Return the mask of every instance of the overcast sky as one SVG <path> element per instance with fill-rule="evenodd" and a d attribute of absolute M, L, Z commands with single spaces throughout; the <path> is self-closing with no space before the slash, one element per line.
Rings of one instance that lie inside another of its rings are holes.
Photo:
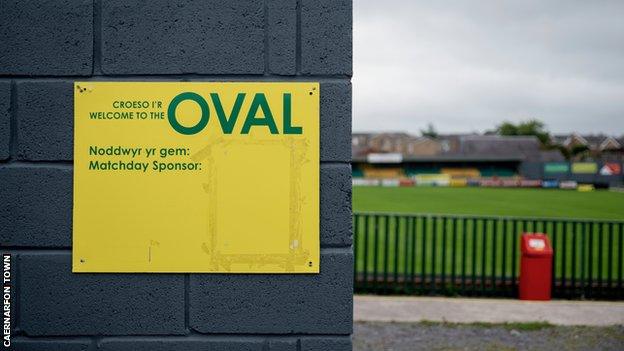
<path fill-rule="evenodd" d="M 577 132 L 624 135 L 624 0 L 522 0 L 512 1 L 492 0 L 436 1 L 418 0 L 354 0 L 354 75 L 353 79 L 354 113 L 353 128 L 355 132 L 370 131 L 406 131 L 416 133 L 430 122 L 442 133 L 480 131 L 490 129 L 503 120 L 517 121 L 535 118 L 544 121 L 553 133 Z"/>

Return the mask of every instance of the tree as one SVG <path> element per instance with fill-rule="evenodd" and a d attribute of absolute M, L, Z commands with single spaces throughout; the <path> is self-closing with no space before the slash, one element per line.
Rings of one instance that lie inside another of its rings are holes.
<path fill-rule="evenodd" d="M 578 159 L 585 159 L 588 155 L 589 157 L 590 150 L 588 146 L 586 145 L 574 145 L 570 151 L 570 156 L 575 158 Z"/>
<path fill-rule="evenodd" d="M 519 135 L 518 132 L 518 127 L 512 123 L 510 122 L 503 122 L 503 123 L 499 125 L 496 129 L 496 134 L 510 136 Z"/>
<path fill-rule="evenodd" d="M 535 136 L 539 139 L 543 146 L 548 147 L 550 144 L 550 136 L 548 132 L 545 128 L 545 124 L 537 119 L 530 120 L 518 123 L 517 125 L 510 122 L 506 121 L 497 126 L 496 133 L 500 135 L 513 136 Z"/>
<path fill-rule="evenodd" d="M 438 137 L 439 134 L 438 133 L 432 123 L 428 123 L 427 127 L 428 128 L 423 130 L 422 128 L 420 131 L 422 136 L 432 138 L 434 139 Z"/>

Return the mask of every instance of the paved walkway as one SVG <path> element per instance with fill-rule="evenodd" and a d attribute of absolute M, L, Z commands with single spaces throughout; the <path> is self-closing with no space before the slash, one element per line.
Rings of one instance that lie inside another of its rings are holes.
<path fill-rule="evenodd" d="M 538 302 L 503 299 L 441 298 L 433 297 L 375 296 L 355 295 L 354 300 L 354 321 L 404 322 L 435 321 L 439 322 L 470 323 L 480 322 L 491 323 L 532 322 L 548 322 L 555 325 L 588 325 L 593 326 L 624 325 L 624 302 L 568 301 L 561 301 Z"/>

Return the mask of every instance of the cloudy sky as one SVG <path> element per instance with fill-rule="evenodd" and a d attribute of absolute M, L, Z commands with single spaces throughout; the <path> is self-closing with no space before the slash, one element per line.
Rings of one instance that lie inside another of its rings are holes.
<path fill-rule="evenodd" d="M 353 85 L 354 107 L 353 131 L 403 130 L 416 133 L 430 122 L 442 133 L 488 130 L 503 120 L 518 121 L 534 118 L 541 119 L 555 133 L 576 132 L 624 135 L 624 0 L 519 0 L 515 1 L 485 0 L 428 1 L 424 0 L 354 0 L 354 72 Z"/>

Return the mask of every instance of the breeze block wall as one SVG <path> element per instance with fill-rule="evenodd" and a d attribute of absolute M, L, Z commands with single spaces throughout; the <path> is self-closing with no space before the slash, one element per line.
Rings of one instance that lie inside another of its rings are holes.
<path fill-rule="evenodd" d="M 351 220 L 351 146 L 352 0 L 151 0 L 36 0 L 30 1 L 0 0 L 0 207 L 0 251 L 12 254 L 12 350 L 351 350 L 352 323 L 352 284 L 353 264 Z M 320 191 L 321 273 L 317 275 L 141 274 L 72 274 L 71 270 L 73 142 L 73 80 L 138 81 L 319 81 L 321 85 L 321 182 Z"/>

